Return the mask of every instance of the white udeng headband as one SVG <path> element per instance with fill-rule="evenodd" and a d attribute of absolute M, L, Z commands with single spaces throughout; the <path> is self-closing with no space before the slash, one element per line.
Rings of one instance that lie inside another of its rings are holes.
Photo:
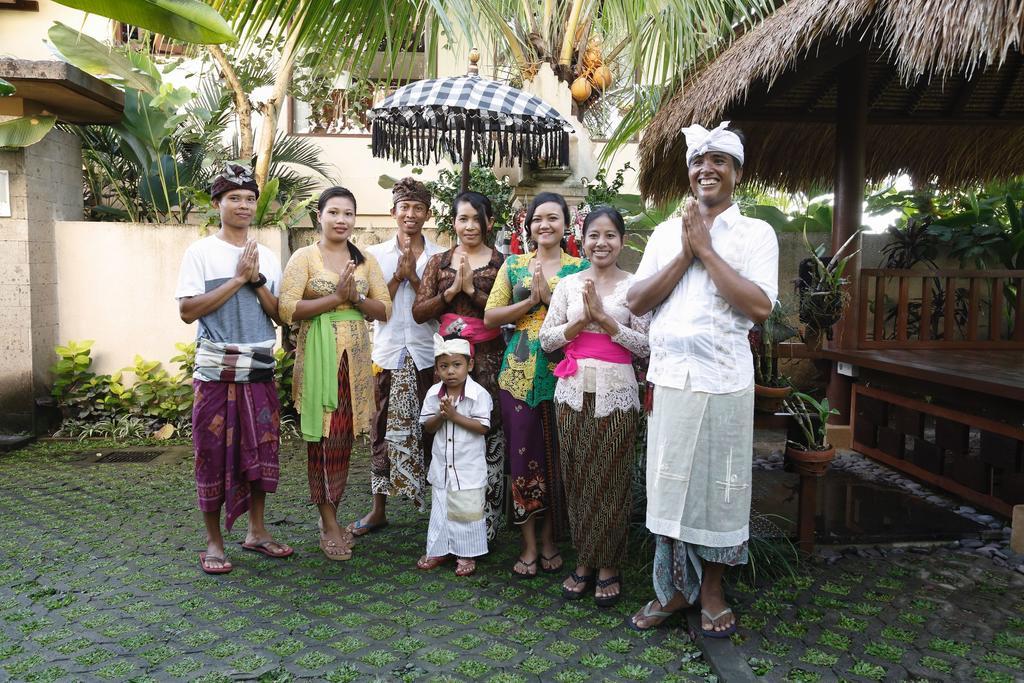
<path fill-rule="evenodd" d="M 464 339 L 452 339 L 446 340 L 438 334 L 435 333 L 433 337 L 434 345 L 434 356 L 460 354 L 471 358 L 472 354 L 470 342 Z"/>
<path fill-rule="evenodd" d="M 744 152 L 742 143 L 738 135 L 726 129 L 731 121 L 722 121 L 716 128 L 709 130 L 697 124 L 686 127 L 681 131 L 684 135 L 687 143 L 686 162 L 688 167 L 694 157 L 704 154 L 710 151 L 719 151 L 735 157 L 742 166 L 744 159 Z"/>

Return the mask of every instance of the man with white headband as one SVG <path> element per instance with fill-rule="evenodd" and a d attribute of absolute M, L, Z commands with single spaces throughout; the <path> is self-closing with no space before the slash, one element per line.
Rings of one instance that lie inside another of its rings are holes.
<path fill-rule="evenodd" d="M 778 243 L 773 229 L 763 221 L 742 216 L 731 195 L 742 177 L 744 154 L 742 140 L 725 122 L 710 130 L 695 125 L 682 129 L 687 141 L 686 166 L 693 198 L 687 200 L 682 216 L 659 224 L 649 240 L 628 297 L 628 306 L 636 316 L 655 310 L 650 332 L 651 356 L 647 379 L 654 384 L 654 404 L 648 427 L 647 464 L 647 526 L 657 538 L 654 572 L 655 598 L 631 618 L 630 625 L 639 630 L 654 628 L 674 612 L 700 602 L 704 636 L 725 638 L 736 630 L 736 619 L 725 600 L 721 580 L 726 567 L 747 563 L 748 550 L 753 422 L 753 361 L 746 334 L 755 322 L 764 321 L 772 310 L 778 287 Z"/>
<path fill-rule="evenodd" d="M 432 489 L 432 499 L 426 551 L 417 563 L 418 569 L 431 570 L 441 565 L 454 555 L 457 559 L 455 575 L 467 577 L 476 571 L 475 557 L 488 553 L 484 507 L 487 479 L 486 444 L 485 436 L 490 426 L 492 399 L 486 390 L 469 376 L 473 366 L 472 349 L 469 341 L 461 338 L 445 339 L 434 333 L 434 350 L 436 374 L 441 381 L 430 388 L 423 403 L 420 420 L 424 431 L 433 434 L 432 458 L 427 477 Z"/>

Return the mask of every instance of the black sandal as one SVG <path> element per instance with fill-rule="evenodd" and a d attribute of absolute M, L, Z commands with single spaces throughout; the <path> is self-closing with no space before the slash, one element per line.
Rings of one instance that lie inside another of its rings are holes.
<path fill-rule="evenodd" d="M 527 579 L 534 578 L 537 576 L 535 569 L 533 573 L 528 573 L 530 568 L 537 564 L 536 560 L 529 562 L 527 562 L 520 557 L 510 571 L 516 577 L 520 579 Z M 523 573 L 519 572 L 514 569 L 521 564 L 527 571 Z"/>
<path fill-rule="evenodd" d="M 562 585 L 562 597 L 566 600 L 578 600 L 585 596 L 588 589 L 593 583 L 595 576 L 593 573 L 586 576 L 580 576 L 573 570 L 570 576 L 576 584 L 578 586 L 582 584 L 583 588 L 577 591 L 572 590 Z"/>
<path fill-rule="evenodd" d="M 620 590 L 617 594 L 599 597 L 595 595 L 595 603 L 598 607 L 605 608 L 613 606 L 621 599 L 622 593 L 622 579 L 621 575 L 616 575 L 605 579 L 596 581 L 596 588 L 606 588 L 615 584 L 620 584 Z"/>
<path fill-rule="evenodd" d="M 543 573 L 556 573 L 562 571 L 564 565 L 564 561 L 560 561 L 557 567 L 544 567 L 545 562 L 550 565 L 556 560 L 562 560 L 560 552 L 556 551 L 554 555 L 547 557 L 541 554 L 539 558 L 541 561 L 540 568 Z"/>

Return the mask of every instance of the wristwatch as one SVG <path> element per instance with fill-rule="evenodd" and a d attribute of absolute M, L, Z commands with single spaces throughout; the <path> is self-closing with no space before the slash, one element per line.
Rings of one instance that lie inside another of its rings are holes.
<path fill-rule="evenodd" d="M 267 282 L 267 278 L 261 273 L 259 273 L 259 278 L 255 282 L 251 281 L 247 282 L 248 285 L 254 289 L 257 289 L 264 286 Z"/>
<path fill-rule="evenodd" d="M 362 305 L 365 301 L 367 297 L 366 296 L 366 295 L 360 292 L 357 299 L 356 304 L 357 307 Z"/>

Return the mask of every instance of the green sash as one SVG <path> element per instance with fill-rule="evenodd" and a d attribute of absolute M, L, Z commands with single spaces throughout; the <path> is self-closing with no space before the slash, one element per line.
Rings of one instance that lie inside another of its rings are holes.
<path fill-rule="evenodd" d="M 311 319 L 305 345 L 300 421 L 300 427 L 303 439 L 308 442 L 319 442 L 323 435 L 323 416 L 325 412 L 332 412 L 338 408 L 338 370 L 337 343 L 333 323 L 337 321 L 354 320 L 364 321 L 363 314 L 354 308 L 322 313 Z"/>

